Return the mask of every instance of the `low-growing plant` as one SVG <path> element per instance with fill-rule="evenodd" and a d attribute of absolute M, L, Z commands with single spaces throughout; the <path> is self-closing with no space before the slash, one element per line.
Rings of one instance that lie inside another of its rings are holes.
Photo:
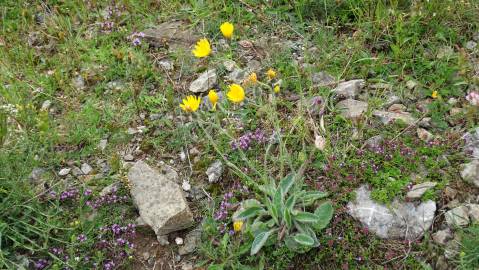
<path fill-rule="evenodd" d="M 299 187 L 299 185 L 294 185 L 297 179 L 294 174 L 290 174 L 282 179 L 277 186 L 273 180 L 271 183 L 260 186 L 261 192 L 260 201 L 253 199 L 248 199 L 242 203 L 243 210 L 239 212 L 235 218 L 238 220 L 247 220 L 246 230 L 253 234 L 254 238 L 250 251 L 251 256 L 256 254 L 265 244 L 277 242 L 283 243 L 291 250 L 301 252 L 307 251 L 310 248 L 319 246 L 317 234 L 328 225 L 332 217 L 333 212 L 333 208 L 330 202 L 323 202 L 311 212 L 315 202 L 328 196 L 328 193 L 319 191 L 306 191 Z"/>

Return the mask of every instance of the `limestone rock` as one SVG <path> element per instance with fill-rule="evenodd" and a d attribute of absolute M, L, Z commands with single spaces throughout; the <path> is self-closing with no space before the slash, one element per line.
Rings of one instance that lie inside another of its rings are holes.
<path fill-rule="evenodd" d="M 337 105 L 338 109 L 342 110 L 341 111 L 341 115 L 349 119 L 356 119 L 362 116 L 364 112 L 366 112 L 368 108 L 368 104 L 365 102 L 352 99 L 345 99 L 347 100 L 340 101 Z"/>
<path fill-rule="evenodd" d="M 322 87 L 327 86 L 332 84 L 336 81 L 334 77 L 323 71 L 320 72 L 311 74 L 311 79 L 314 86 L 318 87 Z"/>
<path fill-rule="evenodd" d="M 348 213 L 357 219 L 372 232 L 382 238 L 404 238 L 409 240 L 413 240 L 422 237 L 425 231 L 429 229 L 432 224 L 436 207 L 435 202 L 430 200 L 419 204 L 415 204 L 410 202 L 401 203 L 397 201 L 393 202 L 390 209 L 385 205 L 373 201 L 370 196 L 370 192 L 367 187 L 363 185 L 356 190 L 356 199 L 348 204 Z"/>
<path fill-rule="evenodd" d="M 469 224 L 469 220 L 468 209 L 466 206 L 462 205 L 452 209 L 446 212 L 445 215 L 446 221 L 448 225 L 453 227 L 462 226 L 466 226 Z"/>
<path fill-rule="evenodd" d="M 144 39 L 151 45 L 155 47 L 163 47 L 167 46 L 174 49 L 179 48 L 188 48 L 201 38 L 197 34 L 196 36 L 194 29 L 191 29 L 187 23 L 180 21 L 172 21 L 168 22 L 165 22 L 155 27 L 148 29 L 144 30 Z"/>
<path fill-rule="evenodd" d="M 427 142 L 431 141 L 434 137 L 434 135 L 425 129 L 421 128 L 417 128 L 417 134 L 418 138 L 422 140 L 423 141 Z"/>
<path fill-rule="evenodd" d="M 155 232 L 157 236 L 165 235 L 171 232 L 184 229 L 190 227 L 193 222 L 193 216 L 188 206 L 182 190 L 180 186 L 166 176 L 153 169 L 143 161 L 137 161 L 129 171 L 128 176 L 131 186 L 131 193 L 134 203 L 138 207 L 140 215 L 146 224 L 148 224 Z"/>
<path fill-rule="evenodd" d="M 189 91 L 193 92 L 194 93 L 200 93 L 205 92 L 211 89 L 217 82 L 217 76 L 215 68 L 210 70 L 206 71 L 200 75 L 197 79 L 192 82 L 189 87 Z"/>
<path fill-rule="evenodd" d="M 432 235 L 434 242 L 440 245 L 444 245 L 450 240 L 453 238 L 451 230 L 448 228 L 444 230 L 440 230 L 433 234 Z"/>
<path fill-rule="evenodd" d="M 93 170 L 93 168 L 87 163 L 82 163 L 81 168 L 81 172 L 82 170 L 83 174 L 87 175 L 91 173 Z"/>
<path fill-rule="evenodd" d="M 479 187 L 479 160 L 474 160 L 468 163 L 467 163 L 462 166 L 461 175 L 462 179 L 467 182 L 471 183 L 478 187 Z"/>
<path fill-rule="evenodd" d="M 184 240 L 184 244 L 178 249 L 178 253 L 183 256 L 184 255 L 194 252 L 199 244 L 201 240 L 201 227 L 197 228 L 187 234 Z"/>
<path fill-rule="evenodd" d="M 356 80 L 352 80 L 339 83 L 337 87 L 331 91 L 341 99 L 347 99 L 349 98 L 354 99 L 359 93 L 364 86 L 366 82 L 362 79 L 354 79 Z"/>
<path fill-rule="evenodd" d="M 479 222 L 479 204 L 470 204 L 468 205 L 469 211 L 469 216 L 472 222 Z"/>
<path fill-rule="evenodd" d="M 206 173 L 208 177 L 208 181 L 211 183 L 216 183 L 220 178 L 223 172 L 223 165 L 221 161 L 219 160 L 217 160 L 207 169 Z"/>
<path fill-rule="evenodd" d="M 65 168 L 61 169 L 58 173 L 58 175 L 63 177 L 64 176 L 68 175 L 70 173 L 71 169 L 69 168 Z"/>
<path fill-rule="evenodd" d="M 381 111 L 377 110 L 373 112 L 373 116 L 377 117 L 384 124 L 389 124 L 397 120 L 400 120 L 404 122 L 409 125 L 415 124 L 416 120 L 410 113 L 406 112 L 395 112 Z"/>
<path fill-rule="evenodd" d="M 435 182 L 423 182 L 425 183 L 418 184 L 413 186 L 407 194 L 406 197 L 410 199 L 418 199 L 428 190 L 436 186 L 438 184 Z"/>

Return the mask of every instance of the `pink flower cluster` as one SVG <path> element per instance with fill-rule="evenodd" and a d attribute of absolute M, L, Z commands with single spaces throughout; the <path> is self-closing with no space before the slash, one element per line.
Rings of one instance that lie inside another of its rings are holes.
<path fill-rule="evenodd" d="M 475 106 L 479 106 L 479 93 L 474 91 L 470 92 L 466 97 L 466 101 L 467 100 L 469 101 L 471 105 Z"/>

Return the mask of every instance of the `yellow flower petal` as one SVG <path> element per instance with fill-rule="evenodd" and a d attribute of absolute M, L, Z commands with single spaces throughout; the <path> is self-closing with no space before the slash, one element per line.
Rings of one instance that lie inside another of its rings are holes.
<path fill-rule="evenodd" d="M 194 112 L 198 109 L 201 102 L 201 98 L 190 95 L 191 96 L 187 96 L 185 100 L 184 98 L 182 104 L 179 105 L 182 110 L 186 112 Z"/>
<path fill-rule="evenodd" d="M 210 90 L 208 94 L 209 101 L 211 102 L 213 109 L 214 110 L 216 109 L 216 105 L 219 99 L 218 95 L 217 94 L 214 90 Z"/>
<path fill-rule="evenodd" d="M 280 91 L 280 85 L 278 84 L 279 85 L 275 85 L 273 89 L 275 93 L 279 93 Z"/>
<path fill-rule="evenodd" d="M 203 58 L 208 56 L 211 52 L 211 47 L 209 41 L 205 38 L 201 39 L 196 43 L 194 50 L 192 50 L 193 55 L 198 58 Z"/>
<path fill-rule="evenodd" d="M 224 22 L 220 27 L 220 29 L 224 37 L 230 40 L 233 35 L 234 29 L 234 25 L 229 22 Z"/>
<path fill-rule="evenodd" d="M 233 84 L 229 86 L 229 91 L 227 92 L 227 96 L 229 100 L 235 103 L 240 103 L 244 100 L 245 96 L 245 94 L 244 90 L 240 85 L 236 84 Z"/>
<path fill-rule="evenodd" d="M 241 230 L 243 226 L 243 221 L 239 220 L 238 220 L 234 222 L 233 225 L 234 231 L 237 232 L 241 231 Z"/>
<path fill-rule="evenodd" d="M 438 96 L 438 90 L 437 92 L 436 90 L 432 92 L 431 97 L 434 99 L 438 98 L 439 94 Z"/>
<path fill-rule="evenodd" d="M 271 80 L 275 78 L 276 77 L 276 73 L 273 69 L 269 69 L 266 73 L 267 76 L 269 80 Z"/>

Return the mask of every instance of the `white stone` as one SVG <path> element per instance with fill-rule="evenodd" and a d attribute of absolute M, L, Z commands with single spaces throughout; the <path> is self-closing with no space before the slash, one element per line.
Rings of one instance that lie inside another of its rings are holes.
<path fill-rule="evenodd" d="M 373 116 L 377 117 L 384 124 L 389 124 L 397 120 L 400 120 L 404 122 L 409 125 L 415 124 L 416 120 L 410 113 L 406 112 L 398 113 L 399 112 L 395 112 L 381 111 L 377 110 L 373 112 Z"/>
<path fill-rule="evenodd" d="M 82 163 L 81 167 L 81 171 L 86 175 L 90 174 L 93 170 L 93 168 L 87 163 Z"/>
<path fill-rule="evenodd" d="M 208 177 L 208 181 L 211 183 L 213 183 L 217 182 L 220 178 L 223 172 L 223 165 L 221 161 L 220 160 L 216 160 L 213 164 L 212 163 L 208 169 L 207 169 L 206 173 Z"/>
<path fill-rule="evenodd" d="M 175 243 L 178 245 L 183 245 L 183 239 L 179 237 L 176 237 L 175 239 Z"/>
<path fill-rule="evenodd" d="M 65 176 L 69 174 L 71 170 L 71 168 L 64 168 L 60 170 L 58 174 L 60 176 Z"/>
<path fill-rule="evenodd" d="M 190 84 L 189 91 L 195 93 L 200 93 L 205 92 L 211 89 L 217 82 L 217 76 L 215 68 L 210 70 L 206 71 L 203 73 L 195 80 Z"/>
<path fill-rule="evenodd" d="M 352 99 L 347 99 L 342 101 L 341 101 L 336 105 L 339 110 L 341 110 L 341 115 L 346 118 L 349 119 L 355 119 L 360 118 L 363 114 L 363 113 L 367 111 L 369 105 L 365 102 Z"/>
<path fill-rule="evenodd" d="M 157 236 L 165 235 L 171 232 L 181 230 L 190 227 L 193 222 L 193 216 L 189 208 L 182 190 L 180 186 L 170 179 L 164 174 L 158 172 L 142 161 L 137 161 L 129 171 L 128 178 L 131 185 L 131 194 L 134 202 L 137 207 L 142 218 L 155 232 Z"/>
<path fill-rule="evenodd" d="M 438 184 L 435 182 L 423 182 L 425 183 L 418 184 L 413 186 L 407 194 L 406 197 L 410 199 L 418 199 L 428 190 L 436 186 Z"/>
<path fill-rule="evenodd" d="M 337 87 L 331 91 L 340 98 L 344 98 L 345 99 L 350 98 L 352 99 L 356 97 L 364 86 L 366 82 L 362 79 L 354 79 L 356 80 L 352 80 L 339 83 Z"/>
<path fill-rule="evenodd" d="M 434 218 L 434 214 L 436 210 L 436 206 L 435 202 L 430 200 L 417 205 L 410 202 L 401 203 L 397 201 L 393 202 L 390 207 L 376 202 L 371 199 L 369 189 L 364 185 L 356 190 L 356 199 L 348 204 L 348 213 L 357 219 L 372 232 L 382 238 L 403 238 L 413 240 L 422 236 L 431 226 Z"/>
<path fill-rule="evenodd" d="M 466 206 L 462 205 L 452 209 L 446 212 L 445 215 L 446 221 L 449 226 L 456 227 L 463 227 L 468 225 L 469 223 L 468 209 Z"/>
<path fill-rule="evenodd" d="M 461 176 L 463 180 L 469 183 L 473 184 L 477 187 L 479 187 L 479 160 L 474 160 L 470 162 L 462 165 Z"/>

